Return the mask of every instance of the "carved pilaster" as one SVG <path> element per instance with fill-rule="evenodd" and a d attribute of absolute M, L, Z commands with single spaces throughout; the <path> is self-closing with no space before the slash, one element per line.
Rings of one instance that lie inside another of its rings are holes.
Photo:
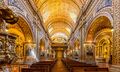
<path fill-rule="evenodd" d="M 113 29 L 114 27 L 113 38 L 113 46 L 114 44 L 113 49 L 113 59 L 112 57 L 113 61 L 113 64 L 118 65 L 120 65 L 120 0 L 112 0 L 113 2 L 113 12 L 114 22 Z"/>

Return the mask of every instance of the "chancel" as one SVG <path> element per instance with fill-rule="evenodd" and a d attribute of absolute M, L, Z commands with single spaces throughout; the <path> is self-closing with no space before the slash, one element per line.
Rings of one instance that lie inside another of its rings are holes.
<path fill-rule="evenodd" d="M 0 72 L 120 72 L 120 0 L 0 0 Z"/>

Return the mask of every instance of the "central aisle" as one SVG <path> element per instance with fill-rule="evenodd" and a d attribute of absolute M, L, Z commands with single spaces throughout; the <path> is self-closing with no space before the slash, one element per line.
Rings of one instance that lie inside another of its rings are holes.
<path fill-rule="evenodd" d="M 64 64 L 62 63 L 61 58 L 59 58 L 54 66 L 52 70 L 52 72 L 68 72 L 68 71 Z"/>

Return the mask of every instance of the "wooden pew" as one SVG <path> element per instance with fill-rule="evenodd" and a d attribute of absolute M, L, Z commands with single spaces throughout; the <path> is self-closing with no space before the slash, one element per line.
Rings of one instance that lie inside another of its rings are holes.
<path fill-rule="evenodd" d="M 33 68 L 46 67 L 48 70 L 48 72 L 51 71 L 52 68 L 56 62 L 56 60 L 54 61 L 41 61 L 33 64 L 29 67 Z"/>
<path fill-rule="evenodd" d="M 54 64 L 56 63 L 56 59 L 54 60 L 50 60 L 46 61 L 48 60 L 38 62 L 31 65 L 30 68 L 24 68 L 23 67 L 22 72 L 51 72 L 51 70 Z"/>
<path fill-rule="evenodd" d="M 30 68 L 34 69 L 38 68 L 36 69 L 46 69 L 47 72 L 50 72 L 51 71 L 51 67 L 47 65 L 33 65 L 35 66 L 31 66 Z"/>
<path fill-rule="evenodd" d="M 109 72 L 108 68 L 101 68 L 98 67 L 94 68 L 84 68 L 84 72 Z"/>
<path fill-rule="evenodd" d="M 108 68 L 99 68 L 98 66 L 93 64 L 92 66 L 92 64 L 88 64 L 83 62 L 79 62 L 68 59 L 62 59 L 62 61 L 68 69 L 70 72 L 109 72 Z"/>
<path fill-rule="evenodd" d="M 73 60 L 67 59 L 62 59 L 63 62 L 69 71 L 70 72 L 75 72 L 73 71 L 77 68 L 78 69 L 80 69 L 84 67 L 99 67 L 97 65 L 87 64 L 83 62 L 78 62 Z"/>
<path fill-rule="evenodd" d="M 48 72 L 46 68 L 37 68 L 39 69 L 35 68 L 24 68 L 23 67 L 22 72 Z"/>

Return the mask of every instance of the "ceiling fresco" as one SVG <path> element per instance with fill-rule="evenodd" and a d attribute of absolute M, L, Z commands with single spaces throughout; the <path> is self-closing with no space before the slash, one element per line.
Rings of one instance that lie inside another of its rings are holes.
<path fill-rule="evenodd" d="M 53 42 L 66 42 L 69 38 L 70 35 L 75 28 L 77 19 L 78 16 L 82 7 L 88 0 L 33 0 L 38 12 L 42 15 L 43 25 L 46 30 L 48 33 L 50 37 Z"/>

